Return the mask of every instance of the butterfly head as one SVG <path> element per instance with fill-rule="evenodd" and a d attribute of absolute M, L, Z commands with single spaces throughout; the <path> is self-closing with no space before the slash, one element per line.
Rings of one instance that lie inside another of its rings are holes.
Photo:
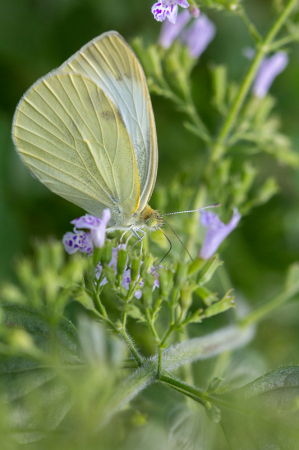
<path fill-rule="evenodd" d="M 146 205 L 142 212 L 141 212 L 139 217 L 140 225 L 144 226 L 150 230 L 150 231 L 154 231 L 161 228 L 164 224 L 164 220 L 160 214 L 157 210 L 153 210 L 149 205 Z"/>
<path fill-rule="evenodd" d="M 164 221 L 162 217 L 158 211 L 153 209 L 149 217 L 147 218 L 145 222 L 146 226 L 152 230 L 156 230 L 161 228 L 164 224 Z"/>

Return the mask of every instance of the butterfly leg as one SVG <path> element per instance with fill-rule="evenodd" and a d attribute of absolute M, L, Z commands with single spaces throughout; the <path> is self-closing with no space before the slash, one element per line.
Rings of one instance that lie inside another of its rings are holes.
<path fill-rule="evenodd" d="M 131 230 L 132 229 L 132 225 L 128 228 L 127 228 L 121 236 L 120 239 L 120 244 L 124 243 L 123 242 L 123 238 L 127 232 Z M 128 241 L 129 240 L 132 235 L 132 233 L 129 238 L 126 243 L 126 246 Z"/>
<path fill-rule="evenodd" d="M 130 249 L 130 250 L 139 242 L 141 243 L 140 254 L 142 251 L 142 246 L 143 242 L 142 242 L 144 237 L 146 233 L 142 230 L 138 228 L 132 228 L 132 235 L 134 235 L 137 239 L 137 240 L 132 246 Z M 141 237 L 137 232 L 138 230 L 141 234 Z"/>

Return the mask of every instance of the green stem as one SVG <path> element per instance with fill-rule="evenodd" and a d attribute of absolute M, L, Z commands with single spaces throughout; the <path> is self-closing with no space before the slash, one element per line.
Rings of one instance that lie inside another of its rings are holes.
<path fill-rule="evenodd" d="M 103 317 L 108 318 L 108 316 L 105 308 L 102 302 L 101 302 L 99 293 L 95 292 L 93 298 L 94 298 L 95 306 L 97 310 Z"/>
<path fill-rule="evenodd" d="M 146 308 L 146 314 L 148 323 L 152 334 L 154 338 L 156 344 L 159 344 L 160 342 L 160 338 L 155 328 L 151 314 L 149 308 Z"/>
<path fill-rule="evenodd" d="M 216 141 L 212 149 L 211 160 L 213 164 L 224 154 L 226 140 L 235 124 L 237 117 L 254 80 L 263 58 L 269 52 L 271 44 L 299 0 L 290 0 L 288 4 L 270 30 L 264 41 L 262 41 L 254 59 L 245 77 L 229 114 L 223 125 Z"/>
<path fill-rule="evenodd" d="M 241 320 L 240 325 L 245 327 L 260 321 L 283 305 L 285 303 L 291 298 L 299 292 L 299 283 L 296 283 L 290 288 L 280 294 L 271 300 L 257 308 L 246 316 L 246 317 Z"/>
<path fill-rule="evenodd" d="M 168 330 L 165 334 L 159 346 L 159 347 L 163 348 L 164 347 L 167 340 L 171 334 L 174 330 L 176 326 L 176 324 L 174 324 L 170 326 Z"/>
<path fill-rule="evenodd" d="M 161 383 L 166 384 L 170 387 L 176 390 L 198 402 L 205 406 L 207 401 L 208 402 L 212 403 L 220 407 L 236 411 L 237 410 L 240 414 L 245 412 L 241 410 L 236 408 L 235 404 L 208 394 L 205 392 L 178 379 L 167 374 L 163 373 L 159 380 Z"/>
<path fill-rule="evenodd" d="M 243 8 L 239 8 L 241 9 L 238 12 L 238 14 L 242 20 L 245 25 L 248 29 L 255 41 L 259 42 L 262 40 L 262 36 L 261 35 L 258 31 L 253 23 L 251 22 Z"/>
<path fill-rule="evenodd" d="M 119 334 L 128 346 L 138 366 L 142 366 L 143 364 L 143 358 L 141 357 L 136 349 L 132 340 L 126 331 L 126 329 L 124 328 L 119 329 L 109 318 L 104 316 L 99 312 L 96 310 L 91 311 L 102 321 L 108 325 L 115 333 Z"/>
<path fill-rule="evenodd" d="M 293 35 L 287 36 L 276 41 L 271 44 L 270 49 L 272 51 L 274 51 L 286 45 L 299 40 L 299 34 L 297 35 Z"/>
<path fill-rule="evenodd" d="M 108 325 L 114 332 L 119 333 L 119 332 L 116 328 L 113 322 L 106 316 L 102 315 L 99 311 L 95 310 L 93 310 L 92 313 L 96 315 L 96 317 Z"/>
<path fill-rule="evenodd" d="M 162 368 L 162 363 L 163 349 L 164 348 L 160 347 L 158 349 L 158 363 L 157 378 L 159 379 L 161 378 Z"/>
<path fill-rule="evenodd" d="M 128 334 L 125 329 L 120 329 L 122 330 L 118 330 L 118 332 L 128 346 L 136 362 L 139 367 L 143 366 L 143 359 L 135 347 L 133 342 L 131 338 Z"/>

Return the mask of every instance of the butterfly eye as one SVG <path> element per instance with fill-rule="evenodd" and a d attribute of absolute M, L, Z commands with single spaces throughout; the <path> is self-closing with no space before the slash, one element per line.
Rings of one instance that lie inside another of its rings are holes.
<path fill-rule="evenodd" d="M 146 225 L 151 228 L 156 227 L 157 227 L 158 223 L 158 221 L 156 217 L 151 217 L 146 221 Z"/>

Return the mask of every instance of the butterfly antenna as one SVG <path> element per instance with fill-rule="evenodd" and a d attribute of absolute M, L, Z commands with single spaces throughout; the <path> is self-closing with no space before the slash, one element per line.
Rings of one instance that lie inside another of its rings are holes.
<path fill-rule="evenodd" d="M 166 220 L 164 218 L 164 221 L 169 227 L 177 238 L 183 247 L 185 249 L 191 260 L 192 262 L 193 260 L 193 259 L 190 253 L 182 241 L 174 230 Z M 163 233 L 166 237 L 165 233 Z M 166 239 L 170 240 L 168 238 Z M 167 255 L 169 253 L 168 251 Z M 162 229 L 161 231 L 163 232 Z M 197 211 L 196 209 L 195 211 Z"/>
<path fill-rule="evenodd" d="M 172 249 L 172 243 L 168 237 L 163 231 L 160 227 L 160 230 L 164 235 L 168 241 L 170 245 L 170 247 L 166 254 L 163 257 L 159 262 L 154 268 L 155 269 L 160 265 L 170 252 Z M 153 270 L 152 274 L 154 272 Z"/>
<path fill-rule="evenodd" d="M 199 208 L 198 209 L 190 210 L 175 212 L 163 214 L 161 216 L 171 215 L 178 214 L 194 212 L 200 212 L 198 211 L 202 210 L 215 207 L 218 207 L 222 204 L 218 203 L 217 203 L 212 205 Z M 176 233 L 172 230 L 174 233 L 174 234 Z"/>

